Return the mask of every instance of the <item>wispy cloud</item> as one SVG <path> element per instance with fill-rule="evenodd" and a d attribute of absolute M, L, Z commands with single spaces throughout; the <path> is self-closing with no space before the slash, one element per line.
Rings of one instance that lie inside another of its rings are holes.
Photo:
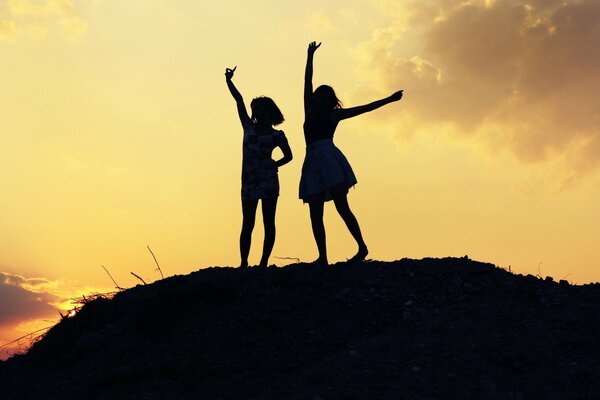
<path fill-rule="evenodd" d="M 389 27 L 375 31 L 370 39 L 359 44 L 354 50 L 357 61 L 357 73 L 366 86 L 356 90 L 354 94 L 386 94 L 400 88 L 405 89 L 406 100 L 394 118 L 408 124 L 401 134 L 414 128 L 444 124 L 452 127 L 459 134 L 481 136 L 492 148 L 506 148 L 526 163 L 545 160 L 554 155 L 567 158 L 570 166 L 578 171 L 590 171 L 600 166 L 600 99 L 600 18 L 600 2 L 593 0 L 539 1 L 489 1 L 436 0 L 400 6 L 389 5 L 387 9 L 395 19 Z M 409 40 L 411 54 L 406 50 Z"/>
<path fill-rule="evenodd" d="M 14 275 L 5 273 L 0 273 L 0 325 L 10 325 L 24 320 L 48 317 L 57 315 L 57 309 L 55 304 L 61 300 L 58 296 L 43 289 L 52 284 L 50 281 L 39 278 L 27 279 L 18 275 Z"/>
<path fill-rule="evenodd" d="M 7 19 L 0 12 L 0 40 L 11 40 L 15 39 L 17 30 L 15 22 L 11 20 Z"/>
<path fill-rule="evenodd" d="M 319 34 L 332 32 L 337 29 L 331 19 L 329 15 L 322 10 L 321 10 L 308 16 L 306 24 L 308 29 L 312 32 L 319 33 Z"/>
<path fill-rule="evenodd" d="M 83 295 L 95 294 L 87 288 L 81 288 L 73 282 L 69 282 L 62 279 L 52 280 L 42 277 L 25 277 L 21 275 L 4 272 L 0 272 L 0 358 L 5 358 L 17 351 L 27 348 L 28 340 L 12 342 L 16 339 L 29 334 L 42 328 L 48 328 L 60 319 L 60 313 L 64 314 L 68 311 L 74 309 L 77 301 Z"/>
<path fill-rule="evenodd" d="M 58 27 L 64 39 L 71 41 L 79 41 L 87 29 L 87 25 L 81 16 L 78 5 L 74 0 L 5 0 L 0 3 L 0 38 L 10 39 L 14 40 L 20 37 L 33 37 L 39 39 L 43 38 L 53 29 Z"/>

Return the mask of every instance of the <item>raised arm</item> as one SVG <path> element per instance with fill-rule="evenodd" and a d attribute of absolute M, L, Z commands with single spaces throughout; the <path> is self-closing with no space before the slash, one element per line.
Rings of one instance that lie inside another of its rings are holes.
<path fill-rule="evenodd" d="M 314 41 L 309 44 L 307 52 L 307 60 L 305 72 L 304 95 L 304 104 L 305 116 L 312 112 L 313 106 L 313 87 L 312 85 L 313 67 L 314 52 L 320 47 L 321 43 L 318 44 Z"/>
<path fill-rule="evenodd" d="M 372 111 L 385 105 L 399 100 L 403 97 L 403 90 L 401 90 L 396 92 L 390 96 L 367 104 L 354 107 L 348 108 L 337 109 L 332 112 L 332 118 L 337 121 L 341 121 L 341 120 L 354 117 L 364 113 Z"/>
<path fill-rule="evenodd" d="M 226 68 L 225 76 L 227 85 L 230 92 L 236 102 L 238 113 L 242 126 L 245 126 L 251 122 L 246 109 L 243 98 L 239 91 L 237 89 L 232 81 L 233 76 L 237 66 L 232 69 Z"/>

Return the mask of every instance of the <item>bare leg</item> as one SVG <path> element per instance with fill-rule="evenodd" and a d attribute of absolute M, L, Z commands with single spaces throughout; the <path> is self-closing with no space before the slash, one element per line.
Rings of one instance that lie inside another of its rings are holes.
<path fill-rule="evenodd" d="M 313 233 L 318 248 L 319 256 L 315 263 L 328 265 L 326 245 L 326 235 L 323 221 L 324 205 L 324 200 L 321 198 L 309 201 L 310 215 Z"/>
<path fill-rule="evenodd" d="M 333 200 L 337 211 L 344 221 L 351 234 L 356 241 L 358 246 L 358 253 L 349 260 L 351 261 L 363 261 L 368 254 L 368 249 L 363 239 L 359 224 L 351 210 L 347 198 L 347 194 L 345 190 L 342 190 L 333 192 Z"/>
<path fill-rule="evenodd" d="M 243 219 L 240 237 L 240 250 L 241 262 L 240 267 L 244 268 L 248 266 L 248 259 L 251 243 L 251 237 L 255 222 L 256 208 L 257 208 L 258 200 L 242 200 L 242 207 Z"/>
<path fill-rule="evenodd" d="M 264 239 L 262 257 L 259 266 L 262 267 L 267 267 L 269 258 L 271 254 L 274 244 L 276 235 L 275 218 L 278 197 L 274 198 L 266 199 L 262 199 L 262 210 L 265 236 Z"/>

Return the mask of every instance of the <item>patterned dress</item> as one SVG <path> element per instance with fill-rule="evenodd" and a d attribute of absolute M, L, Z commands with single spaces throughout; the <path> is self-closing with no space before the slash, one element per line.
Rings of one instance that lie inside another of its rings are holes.
<path fill-rule="evenodd" d="M 279 184 L 277 168 L 274 161 L 271 156 L 273 149 L 286 140 L 285 135 L 283 131 L 275 131 L 271 134 L 264 134 L 260 135 L 256 133 L 254 124 L 249 124 L 244 127 L 243 150 L 242 173 L 242 185 L 241 194 L 242 200 L 253 200 L 278 197 L 279 193 Z"/>

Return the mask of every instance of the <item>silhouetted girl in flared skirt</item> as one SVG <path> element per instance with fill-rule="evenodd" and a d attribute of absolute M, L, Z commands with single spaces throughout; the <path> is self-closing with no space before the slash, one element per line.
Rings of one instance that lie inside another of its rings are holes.
<path fill-rule="evenodd" d="M 304 133 L 306 144 L 306 155 L 303 165 L 299 191 L 299 197 L 309 205 L 312 228 L 320 257 L 313 263 L 328 265 L 325 230 L 323 222 L 324 202 L 334 200 L 336 209 L 342 218 L 358 246 L 358 252 L 348 261 L 363 261 L 368 254 L 368 248 L 364 240 L 357 220 L 350 208 L 347 198 L 348 189 L 358 182 L 346 156 L 333 144 L 333 137 L 338 124 L 342 120 L 374 110 L 384 105 L 401 99 L 402 91 L 397 92 L 386 98 L 368 104 L 344 109 L 331 86 L 321 85 L 313 93 L 312 82 L 314 52 L 322 45 L 311 42 L 308 48 L 304 92 L 304 108 L 305 112 Z"/>

